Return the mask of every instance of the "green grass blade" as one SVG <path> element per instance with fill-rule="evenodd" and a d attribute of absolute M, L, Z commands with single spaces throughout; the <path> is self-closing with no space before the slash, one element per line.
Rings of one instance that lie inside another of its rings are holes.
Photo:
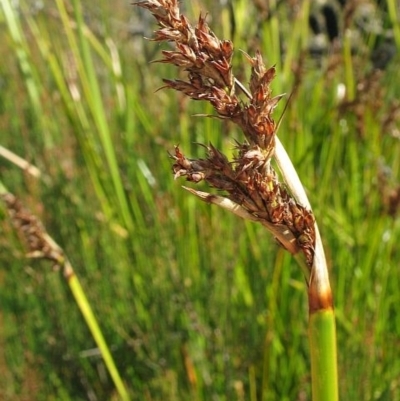
<path fill-rule="evenodd" d="M 41 101 L 41 84 L 34 64 L 31 58 L 29 46 L 26 40 L 20 23 L 19 16 L 12 4 L 10 0 L 1 0 L 1 4 L 9 32 L 12 39 L 15 53 L 28 93 L 34 112 L 35 118 L 39 126 L 38 128 L 43 138 L 46 147 L 51 147 L 53 143 L 51 136 L 48 133 L 46 121 L 44 117 L 45 115 Z"/>

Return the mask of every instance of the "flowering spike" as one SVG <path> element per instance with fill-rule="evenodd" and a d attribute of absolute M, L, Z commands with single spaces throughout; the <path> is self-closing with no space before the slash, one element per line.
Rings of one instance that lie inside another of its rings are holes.
<path fill-rule="evenodd" d="M 289 252 L 296 253 L 302 250 L 310 269 L 313 262 L 315 238 L 314 219 L 312 213 L 297 202 L 288 191 L 285 184 L 280 182 L 271 164 L 271 158 L 275 155 L 276 137 L 276 125 L 271 115 L 283 95 L 272 97 L 270 85 L 276 74 L 275 67 L 266 68 L 259 50 L 253 58 L 244 53 L 251 66 L 251 74 L 248 92 L 233 76 L 231 63 L 233 52 L 233 43 L 227 40 L 220 40 L 211 30 L 206 21 L 206 15 L 200 15 L 196 27 L 192 26 L 184 15 L 180 14 L 177 1 L 157 0 L 148 0 L 136 4 L 150 10 L 158 22 L 160 29 L 155 32 L 155 40 L 173 42 L 176 49 L 161 52 L 164 58 L 160 62 L 172 64 L 188 72 L 186 80 L 164 80 L 165 88 L 170 88 L 181 92 L 192 99 L 208 101 L 214 108 L 218 116 L 230 120 L 241 128 L 247 141 L 236 146 L 237 153 L 231 161 L 210 143 L 207 147 L 207 158 L 194 160 L 185 157 L 177 145 L 171 157 L 174 161 L 172 168 L 175 179 L 185 176 L 188 181 L 196 182 L 205 181 L 211 186 L 225 193 L 223 197 L 192 190 L 188 190 L 205 201 L 224 207 L 240 216 L 263 224 Z M 249 97 L 248 103 L 243 103 L 235 93 L 235 86 L 240 87 Z"/>

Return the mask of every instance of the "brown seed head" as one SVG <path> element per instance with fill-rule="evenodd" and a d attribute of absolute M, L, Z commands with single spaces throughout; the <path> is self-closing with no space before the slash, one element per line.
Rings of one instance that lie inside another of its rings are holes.
<path fill-rule="evenodd" d="M 206 100 L 212 104 L 219 117 L 230 120 L 241 128 L 247 141 L 242 144 L 237 144 L 237 153 L 232 162 L 212 145 L 205 146 L 208 158 L 195 160 L 186 158 L 177 146 L 175 149 L 173 169 L 175 178 L 185 176 L 188 181 L 198 182 L 205 181 L 212 187 L 225 192 L 225 197 L 245 215 L 250 216 L 253 221 L 259 221 L 273 233 L 289 252 L 294 253 L 302 250 L 306 256 L 308 266 L 312 266 L 314 252 L 315 232 L 313 215 L 295 200 L 280 181 L 270 162 L 275 150 L 276 125 L 272 117 L 273 112 L 282 96 L 272 97 L 270 85 L 275 76 L 275 67 L 266 68 L 259 51 L 254 57 L 246 56 L 251 65 L 250 92 L 246 91 L 242 85 L 237 84 L 249 99 L 247 103 L 241 102 L 235 92 L 235 80 L 232 71 L 233 44 L 229 41 L 219 39 L 210 29 L 204 16 L 200 15 L 196 26 L 192 27 L 186 17 L 179 14 L 177 1 L 145 1 L 137 4 L 152 11 L 161 28 L 155 34 L 155 41 L 175 41 L 175 50 L 162 52 L 164 57 L 161 62 L 173 64 L 188 72 L 188 80 L 164 80 L 165 87 L 180 91 L 195 100 Z M 209 201 L 216 198 L 199 196 Z"/>
<path fill-rule="evenodd" d="M 6 193 L 1 195 L 2 200 L 5 202 L 9 215 L 13 224 L 22 238 L 26 243 L 28 250 L 28 256 L 34 258 L 42 258 L 50 260 L 54 263 L 56 268 L 64 264 L 65 258 L 64 254 L 60 247 L 50 238 L 39 219 L 23 206 L 20 200 L 10 193 Z"/>

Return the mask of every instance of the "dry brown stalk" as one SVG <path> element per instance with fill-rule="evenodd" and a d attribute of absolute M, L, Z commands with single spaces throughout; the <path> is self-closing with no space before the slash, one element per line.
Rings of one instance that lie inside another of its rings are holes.
<path fill-rule="evenodd" d="M 196 25 L 192 26 L 185 16 L 180 14 L 177 0 L 147 0 L 135 4 L 150 11 L 156 19 L 160 28 L 156 32 L 153 40 L 174 42 L 175 50 L 162 52 L 164 58 L 157 61 L 176 65 L 187 72 L 187 80 L 164 80 L 165 88 L 170 88 L 181 92 L 195 100 L 205 100 L 211 103 L 219 118 L 227 119 L 238 125 L 243 132 L 246 140 L 236 145 L 236 155 L 232 161 L 211 144 L 206 146 L 207 158 L 194 160 L 186 157 L 177 145 L 175 148 L 173 170 L 175 179 L 184 176 L 189 181 L 196 182 L 205 181 L 212 187 L 223 191 L 224 197 L 190 189 L 190 192 L 207 202 L 219 205 L 244 218 L 260 222 L 271 232 L 281 245 L 293 254 L 303 251 L 310 272 L 313 264 L 316 233 L 314 217 L 311 211 L 298 202 L 280 179 L 271 164 L 271 158 L 275 155 L 277 127 L 272 117 L 272 113 L 282 96 L 272 97 L 270 85 L 275 76 L 275 67 L 266 68 L 258 51 L 254 57 L 244 54 L 251 67 L 251 75 L 249 85 L 248 102 L 243 102 L 235 92 L 244 88 L 239 85 L 232 72 L 233 43 L 227 40 L 219 40 L 206 23 L 205 16 L 201 15 Z"/>

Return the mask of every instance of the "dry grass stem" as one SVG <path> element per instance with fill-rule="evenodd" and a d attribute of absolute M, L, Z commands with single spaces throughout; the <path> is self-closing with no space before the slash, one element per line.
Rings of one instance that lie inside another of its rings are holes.
<path fill-rule="evenodd" d="M 37 178 L 41 178 L 41 171 L 35 166 L 31 164 L 27 161 L 9 150 L 4 147 L 0 145 L 0 156 L 1 156 L 8 160 L 27 172 L 29 174 Z"/>

